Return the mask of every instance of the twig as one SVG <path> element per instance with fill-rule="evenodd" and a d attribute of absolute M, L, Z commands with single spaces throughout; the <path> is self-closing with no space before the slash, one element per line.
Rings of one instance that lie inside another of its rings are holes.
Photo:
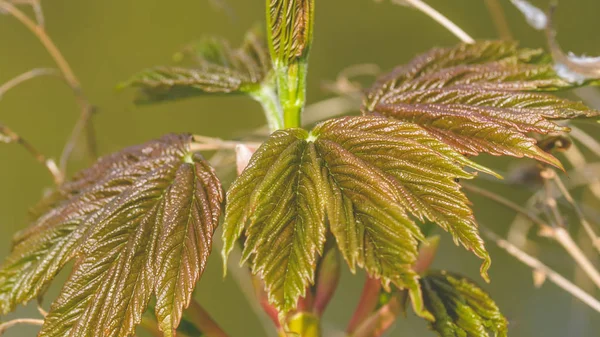
<path fill-rule="evenodd" d="M 582 143 L 582 144 L 596 155 L 600 157 L 600 143 L 591 136 L 586 133 L 582 130 L 572 125 L 569 125 L 570 129 L 571 129 L 570 134 L 572 137 Z"/>
<path fill-rule="evenodd" d="M 535 214 L 534 214 L 525 208 L 505 198 L 494 193 L 470 184 L 463 183 L 462 185 L 465 190 L 475 193 L 487 198 L 515 211 L 520 214 L 524 216 L 531 221 L 542 228 L 549 227 L 546 223 Z"/>
<path fill-rule="evenodd" d="M 523 215 L 549 233 L 551 237 L 555 239 L 573 258 L 578 264 L 588 275 L 592 279 L 596 285 L 600 288 L 600 274 L 574 242 L 566 230 L 563 229 L 562 219 L 557 207 L 555 199 L 547 193 L 546 196 L 546 204 L 551 210 L 559 225 L 552 227 L 547 226 L 541 219 L 524 208 L 500 196 L 488 191 L 476 187 L 472 185 L 464 184 L 465 189 L 475 193 L 479 194 L 507 207 L 510 208 Z"/>
<path fill-rule="evenodd" d="M 600 274 L 594 266 L 572 238 L 568 232 L 563 228 L 555 228 L 554 231 L 553 238 L 562 245 L 565 249 L 573 258 L 582 269 L 588 276 L 594 282 L 599 289 L 600 287 Z"/>
<path fill-rule="evenodd" d="M 579 219 L 579 220 L 587 234 L 592 242 L 593 246 L 600 252 L 600 239 L 592 227 L 591 223 L 588 221 L 580 207 L 579 207 L 570 193 L 558 175 L 554 171 L 553 178 L 552 178 L 555 184 L 564 197 L 571 205 Z"/>
<path fill-rule="evenodd" d="M 10 143 L 14 143 L 18 144 L 22 146 L 39 162 L 44 165 L 51 175 L 55 183 L 58 185 L 62 183 L 64 177 L 62 173 L 58 168 L 54 160 L 45 156 L 34 147 L 27 141 L 20 136 L 9 128 L 5 126 L 0 124 L 0 142 Z"/>
<path fill-rule="evenodd" d="M 39 26 L 44 27 L 45 27 L 45 20 L 43 12 L 41 5 L 41 1 L 39 0 L 30 0 L 33 11 Z"/>
<path fill-rule="evenodd" d="M 89 153 L 92 157 L 96 158 L 95 142 L 95 138 L 90 120 L 93 113 L 94 109 L 85 96 L 83 92 L 79 81 L 68 63 L 52 40 L 47 34 L 42 25 L 35 22 L 15 6 L 6 1 L 0 0 L 0 9 L 10 14 L 19 21 L 35 35 L 48 52 L 63 75 L 66 81 L 71 88 L 74 94 L 81 111 L 79 119 L 72 131 L 70 137 L 63 150 L 59 163 L 60 170 L 65 174 L 69 158 L 72 153 L 76 143 L 84 129 L 87 129 L 88 138 L 87 140 Z"/>
<path fill-rule="evenodd" d="M 544 184 L 546 193 L 545 198 L 545 202 L 555 219 L 557 226 L 551 227 L 550 236 L 563 246 L 563 247 L 571 256 L 596 285 L 600 289 L 600 274 L 589 260 L 573 240 L 568 232 L 564 229 L 565 225 L 561 215 L 558 209 L 557 203 L 553 196 L 549 182 L 556 173 L 552 169 L 548 169 L 542 172 L 542 176 L 544 179 Z"/>
<path fill-rule="evenodd" d="M 38 39 L 46 49 L 57 65 L 60 70 L 63 74 L 68 84 L 72 87 L 74 91 L 81 91 L 81 87 L 77 78 L 73 72 L 70 66 L 54 43 L 43 28 L 30 19 L 29 17 L 16 7 L 6 1 L 0 1 L 0 8 L 13 16 L 32 32 Z"/>
<path fill-rule="evenodd" d="M 400 5 L 409 5 L 422 12 L 440 24 L 462 41 L 470 44 L 475 42 L 474 39 L 459 27 L 442 14 L 427 4 L 420 0 L 390 0 L 394 3 Z"/>
<path fill-rule="evenodd" d="M 252 142 L 247 142 L 231 141 L 225 140 L 218 138 L 209 137 L 198 135 L 193 135 L 193 141 L 191 145 L 191 151 L 195 152 L 202 151 L 209 151 L 223 149 L 230 149 L 235 150 L 238 145 L 245 145 L 251 147 L 259 147 L 262 143 Z"/>
<path fill-rule="evenodd" d="M 37 309 L 41 316 L 45 317 L 49 314 L 48 313 L 38 302 L 37 307 Z"/>
<path fill-rule="evenodd" d="M 513 38 L 511 33 L 510 28 L 507 22 L 504 11 L 498 0 L 485 0 L 485 2 L 493 22 L 497 32 L 498 32 L 501 39 L 506 40 L 512 40 Z"/>
<path fill-rule="evenodd" d="M 11 3 L 16 4 L 22 4 L 29 5 L 32 7 L 37 22 L 41 27 L 45 26 L 45 21 L 41 5 L 41 1 L 39 0 L 10 0 Z"/>
<path fill-rule="evenodd" d="M 544 273 L 550 281 L 580 300 L 595 310 L 600 313 L 600 302 L 577 286 L 535 258 L 529 255 L 514 245 L 498 236 L 498 235 L 484 228 L 480 228 L 483 235 L 495 242 L 497 246 L 505 250 L 505 251 L 536 271 Z"/>
<path fill-rule="evenodd" d="M 45 318 L 48 314 L 48 313 L 42 306 L 43 300 L 43 296 L 41 295 L 37 297 L 36 302 L 36 306 L 39 313 Z"/>
<path fill-rule="evenodd" d="M 16 319 L 0 324 L 0 335 L 4 334 L 5 331 L 10 328 L 16 325 L 21 324 L 26 324 L 31 325 L 42 326 L 45 320 L 39 319 L 20 318 L 22 319 Z"/>
<path fill-rule="evenodd" d="M 0 99 L 10 90 L 19 85 L 31 79 L 42 76 L 56 76 L 56 75 L 60 76 L 60 72 L 55 69 L 49 68 L 34 68 L 11 79 L 0 86 Z"/>

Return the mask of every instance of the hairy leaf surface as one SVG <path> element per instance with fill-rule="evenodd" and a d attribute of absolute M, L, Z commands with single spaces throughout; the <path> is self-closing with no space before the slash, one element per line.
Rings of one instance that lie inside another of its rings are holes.
<path fill-rule="evenodd" d="M 489 257 L 478 234 L 471 210 L 455 178 L 472 178 L 472 174 L 462 170 L 466 166 L 487 171 L 439 141 L 415 124 L 372 116 L 334 119 L 320 124 L 309 133 L 301 129 L 288 129 L 275 132 L 256 152 L 245 170 L 228 191 L 228 202 L 224 226 L 225 258 L 240 237 L 246 238 L 242 261 L 249 261 L 253 271 L 264 279 L 270 301 L 284 311 L 293 308 L 307 286 L 313 282 L 316 257 L 321 254 L 327 229 L 334 235 L 340 250 L 353 271 L 357 265 L 366 269 L 369 275 L 411 290 L 413 298 L 419 299 L 418 275 L 411 269 L 416 259 L 418 241 L 424 239 L 419 228 L 411 218 L 434 221 L 450 232 L 456 240 L 486 260 L 482 267 L 484 275 L 489 263 Z"/>
<path fill-rule="evenodd" d="M 157 295 L 156 313 L 161 329 L 168 335 L 172 335 L 180 320 L 183 309 L 188 305 L 194 288 L 203 271 L 211 246 L 212 233 L 217 226 L 222 196 L 220 184 L 213 171 L 199 155 L 190 151 L 191 135 L 168 135 L 158 140 L 131 147 L 102 159 L 96 164 L 60 187 L 55 193 L 42 202 L 37 212 L 39 216 L 30 227 L 15 236 L 13 251 L 0 270 L 0 311 L 5 313 L 13 309 L 15 305 L 41 295 L 52 279 L 68 261 L 75 260 L 75 266 L 59 297 L 52 305 L 39 336 L 130 336 L 141 319 L 151 295 Z"/>
<path fill-rule="evenodd" d="M 442 337 L 470 337 L 507 336 L 507 322 L 492 299 L 484 291 L 471 281 L 458 275 L 442 271 L 440 272 L 432 272 L 421 279 L 421 284 L 425 306 L 435 316 L 435 321 L 431 323 L 431 327 Z"/>
<path fill-rule="evenodd" d="M 273 60 L 276 65 L 289 65 L 295 63 L 299 59 L 307 56 L 312 42 L 312 36 L 314 20 L 314 0 L 267 0 L 268 5 L 267 10 L 267 17 L 269 29 L 269 43 Z"/>
<path fill-rule="evenodd" d="M 532 91 L 549 91 L 575 86 L 557 76 L 548 58 L 536 50 L 520 49 L 512 42 L 493 41 L 470 44 L 461 44 L 456 47 L 434 49 L 416 58 L 407 65 L 399 67 L 377 81 L 367 96 L 363 108 L 364 113 L 375 113 L 421 125 L 430 134 L 463 154 L 474 155 L 481 153 L 533 158 L 561 167 L 560 161 L 536 146 L 536 140 L 527 134 L 531 132 L 545 134 L 570 131 L 567 127 L 556 124 L 554 120 L 598 116 L 597 111 L 592 111 L 583 104 Z"/>
<path fill-rule="evenodd" d="M 232 49 L 227 41 L 219 38 L 208 37 L 194 43 L 183 50 L 180 57 L 194 61 L 194 67 L 170 66 L 163 66 L 147 69 L 138 74 L 122 85 L 124 87 L 130 86 L 140 88 L 141 94 L 136 103 L 153 103 L 168 100 L 173 100 L 206 94 L 249 93 L 259 90 L 260 84 L 267 76 L 271 68 L 271 63 L 264 38 L 256 29 L 247 34 L 243 45 L 237 49 Z"/>

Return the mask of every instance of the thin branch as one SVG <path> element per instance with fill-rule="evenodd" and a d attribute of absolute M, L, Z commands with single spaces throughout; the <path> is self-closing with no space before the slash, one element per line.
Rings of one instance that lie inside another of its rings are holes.
<path fill-rule="evenodd" d="M 592 242 L 593 246 L 600 252 L 600 239 L 592 227 L 591 223 L 587 219 L 583 212 L 570 193 L 558 175 L 554 173 L 552 178 L 555 184 L 564 197 L 569 203 L 575 211 L 576 215 L 578 216 L 579 220 L 588 236 Z"/>
<path fill-rule="evenodd" d="M 5 126 L 0 124 L 0 142 L 11 143 L 19 144 L 29 152 L 35 159 L 37 161 L 44 165 L 51 175 L 54 181 L 58 185 L 63 182 L 64 177 L 62 173 L 58 168 L 54 160 L 46 157 L 34 147 L 27 141 L 9 128 Z"/>
<path fill-rule="evenodd" d="M 0 86 L 0 99 L 10 90 L 19 85 L 29 80 L 37 77 L 46 76 L 60 76 L 60 72 L 55 69 L 51 68 L 34 68 L 11 79 Z"/>
<path fill-rule="evenodd" d="M 6 330 L 14 326 L 21 324 L 34 325 L 38 326 L 42 326 L 45 320 L 39 319 L 20 318 L 22 319 L 16 319 L 0 324 L 0 335 L 3 335 Z"/>
<path fill-rule="evenodd" d="M 563 228 L 555 228 L 554 231 L 553 238 L 562 245 L 565 249 L 573 258 L 582 269 L 595 284 L 600 289 L 600 274 L 595 267 L 583 252 L 567 231 Z"/>
<path fill-rule="evenodd" d="M 41 316 L 45 317 L 49 314 L 48 313 L 38 302 L 37 307 L 37 309 Z"/>
<path fill-rule="evenodd" d="M 191 152 L 210 151 L 222 149 L 228 149 L 235 150 L 238 145 L 244 145 L 255 148 L 259 147 L 262 143 L 254 142 L 249 142 L 231 141 L 225 140 L 218 138 L 209 137 L 198 135 L 193 135 L 193 141 L 191 145 Z"/>
<path fill-rule="evenodd" d="M 40 0 L 30 0 L 31 2 L 32 9 L 33 9 L 36 20 L 39 26 L 44 27 L 45 27 L 45 20 Z"/>
<path fill-rule="evenodd" d="M 586 133 L 582 130 L 572 125 L 569 125 L 570 130 L 570 136 L 582 143 L 582 144 L 596 155 L 600 157 L 600 143 L 590 135 Z"/>
<path fill-rule="evenodd" d="M 474 39 L 459 27 L 442 14 L 427 4 L 420 0 L 390 0 L 394 3 L 400 5 L 408 5 L 422 12 L 440 24 L 462 41 L 471 44 L 475 42 Z"/>
<path fill-rule="evenodd" d="M 547 193 L 545 202 L 552 212 L 557 221 L 558 225 L 554 227 L 547 226 L 541 219 L 524 208 L 507 199 L 488 191 L 479 188 L 472 185 L 464 184 L 464 188 L 469 191 L 479 194 L 511 209 L 525 216 L 534 223 L 544 230 L 564 248 L 596 284 L 600 289 L 600 274 L 591 263 L 579 248 L 573 241 L 567 231 L 563 227 L 562 218 L 559 213 L 556 201 L 552 196 Z"/>
<path fill-rule="evenodd" d="M 48 314 L 48 312 L 42 307 L 43 301 L 43 295 L 39 295 L 36 299 L 36 306 L 39 313 L 45 318 Z"/>
<path fill-rule="evenodd" d="M 501 196 L 489 191 L 470 184 L 463 183 L 462 185 L 465 190 L 475 193 L 480 195 L 515 211 L 520 214 L 524 216 L 529 220 L 542 228 L 549 227 L 546 223 L 535 214 L 523 207 Z"/>
<path fill-rule="evenodd" d="M 485 3 L 489 12 L 495 27 L 501 39 L 506 40 L 511 40 L 513 39 L 511 31 L 509 26 L 503 9 L 501 5 L 498 0 L 485 0 Z"/>
<path fill-rule="evenodd" d="M 85 96 L 83 92 L 79 81 L 65 58 L 41 25 L 35 22 L 19 9 L 7 1 L 0 0 L 0 9 L 11 15 L 19 21 L 35 35 L 48 52 L 63 75 L 66 81 L 71 88 L 74 94 L 81 111 L 79 119 L 74 128 L 63 150 L 59 163 L 60 170 L 65 174 L 68 161 L 77 141 L 80 137 L 83 131 L 87 129 L 87 138 L 88 149 L 92 157 L 96 158 L 96 147 L 94 134 L 90 120 L 93 113 L 94 109 Z"/>
<path fill-rule="evenodd" d="M 498 235 L 484 228 L 480 228 L 483 235 L 496 243 L 497 246 L 503 249 L 508 253 L 534 270 L 545 274 L 547 278 L 558 286 L 600 313 L 600 302 L 577 286 L 535 258 L 529 255 L 514 245 L 498 236 Z"/>
<path fill-rule="evenodd" d="M 60 70 L 63 74 L 68 84 L 72 87 L 74 91 L 81 91 L 81 87 L 78 80 L 67 61 L 51 39 L 47 34 L 44 29 L 32 20 L 24 13 L 16 7 L 6 1 L 0 1 L 0 8 L 14 17 L 19 21 L 34 34 L 46 49 L 57 65 Z"/>
<path fill-rule="evenodd" d="M 557 226 L 552 227 L 549 232 L 549 236 L 556 240 L 567 252 L 590 278 L 595 283 L 598 288 L 600 288 L 600 274 L 589 260 L 573 240 L 568 232 L 564 229 L 565 227 L 564 221 L 560 213 L 556 200 L 552 195 L 551 187 L 549 182 L 556 174 L 552 169 L 548 169 L 542 172 L 542 176 L 544 179 L 544 185 L 546 193 L 545 198 L 546 206 L 550 209 L 552 214 L 555 219 Z"/>
<path fill-rule="evenodd" d="M 16 4 L 22 4 L 31 6 L 34 12 L 38 25 L 43 26 L 41 27 L 45 26 L 45 21 L 41 5 L 41 1 L 39 0 L 10 0 L 11 3 Z"/>

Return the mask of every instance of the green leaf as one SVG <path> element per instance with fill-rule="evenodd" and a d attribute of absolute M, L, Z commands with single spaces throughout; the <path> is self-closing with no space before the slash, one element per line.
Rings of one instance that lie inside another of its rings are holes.
<path fill-rule="evenodd" d="M 193 60 L 194 67 L 168 66 L 163 66 L 147 69 L 136 75 L 126 82 L 119 87 L 135 87 L 140 89 L 141 95 L 137 98 L 136 103 L 151 103 L 184 98 L 207 94 L 251 93 L 260 90 L 261 82 L 267 78 L 271 65 L 265 41 L 258 30 L 253 30 L 248 33 L 242 46 L 237 49 L 232 49 L 227 41 L 219 38 L 207 37 L 185 48 L 178 58 Z"/>
<path fill-rule="evenodd" d="M 304 107 L 305 102 L 306 80 L 308 68 L 308 58 L 313 36 L 314 16 L 314 0 L 266 0 L 267 6 L 267 15 L 269 47 L 276 77 L 279 97 L 284 113 L 285 127 L 300 127 L 301 112 Z"/>
<path fill-rule="evenodd" d="M 474 155 L 482 153 L 520 157 L 527 156 L 562 168 L 558 160 L 536 146 L 536 140 L 527 134 L 531 132 L 542 134 L 565 132 L 569 129 L 554 122 L 556 120 L 598 116 L 598 112 L 590 110 L 583 104 L 532 91 L 551 91 L 575 86 L 557 76 L 548 57 L 538 51 L 518 48 L 513 42 L 486 41 L 473 44 L 461 44 L 455 47 L 435 49 L 416 58 L 407 65 L 399 67 L 377 81 L 367 96 L 362 110 L 366 113 L 375 113 L 421 125 L 433 136 L 463 154 Z"/>
<path fill-rule="evenodd" d="M 412 268 L 417 256 L 417 244 L 424 237 L 409 215 L 421 220 L 428 219 L 437 223 L 452 234 L 456 240 L 486 260 L 481 269 L 484 276 L 489 264 L 489 257 L 478 234 L 473 215 L 455 178 L 470 178 L 474 175 L 463 170 L 465 166 L 485 170 L 429 135 L 419 125 L 377 117 L 346 117 L 321 123 L 309 133 L 301 129 L 289 129 L 276 132 L 257 150 L 246 169 L 229 190 L 223 237 L 225 242 L 223 253 L 225 259 L 242 234 L 245 239 L 243 261 L 250 263 L 252 270 L 264 280 L 270 301 L 284 312 L 292 309 L 309 284 L 313 283 L 316 257 L 322 253 L 327 228 L 335 235 L 339 249 L 353 271 L 358 266 L 366 269 L 373 278 L 381 278 L 385 286 L 392 282 L 401 288 L 408 288 L 416 301 L 419 297 L 418 276 Z"/>
<path fill-rule="evenodd" d="M 471 281 L 461 276 L 443 271 L 430 273 L 421 279 L 421 284 L 425 306 L 435 316 L 435 321 L 430 323 L 433 330 L 443 337 L 483 337 L 494 336 L 503 337 L 507 336 L 507 322 L 492 299 L 484 291 Z"/>
<path fill-rule="evenodd" d="M 313 282 L 317 255 L 321 254 L 325 238 L 323 187 L 320 177 L 321 171 L 314 144 L 303 141 L 308 135 L 304 130 L 294 129 L 289 131 L 275 133 L 268 142 L 257 151 L 254 156 L 263 160 L 252 160 L 242 175 L 228 192 L 228 214 L 225 221 L 230 225 L 224 227 L 226 240 L 225 249 L 229 252 L 235 241 L 240 234 L 245 222 L 250 221 L 253 225 L 249 226 L 246 232 L 247 238 L 242 259 L 247 260 L 253 253 L 252 267 L 253 273 L 260 273 L 265 280 L 270 302 L 288 310 L 295 306 L 298 297 L 303 296 L 307 284 Z"/>
<path fill-rule="evenodd" d="M 31 226 L 15 237 L 15 248 L 0 270 L 0 307 L 2 314 L 12 310 L 17 303 L 25 302 L 42 294 L 52 279 L 68 261 L 75 260 L 74 269 L 57 299 L 53 303 L 39 336 L 130 336 L 141 319 L 152 293 L 157 296 L 156 313 L 160 328 L 168 336 L 172 336 L 180 321 L 183 309 L 188 305 L 194 288 L 203 271 L 211 248 L 212 234 L 218 223 L 222 194 L 219 181 L 204 159 L 190 150 L 192 137 L 188 135 L 168 135 L 158 140 L 131 147 L 103 159 L 62 186 L 39 207 L 39 216 Z"/>

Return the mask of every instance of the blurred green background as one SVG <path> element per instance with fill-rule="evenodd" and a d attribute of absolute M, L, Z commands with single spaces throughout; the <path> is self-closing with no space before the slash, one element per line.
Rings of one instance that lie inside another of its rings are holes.
<path fill-rule="evenodd" d="M 48 32 L 72 66 L 90 100 L 99 109 L 94 119 L 100 153 L 107 154 L 128 145 L 143 142 L 169 132 L 191 132 L 209 136 L 228 137 L 261 125 L 262 116 L 258 105 L 244 98 L 205 98 L 141 108 L 132 106 L 132 91 L 116 92 L 114 86 L 142 68 L 170 62 L 172 54 L 188 42 L 204 34 L 220 34 L 237 45 L 247 28 L 264 19 L 264 0 L 221 0 L 228 10 L 220 10 L 208 0 L 108 0 L 96 1 L 74 0 L 45 0 L 43 4 Z M 419 12 L 384 1 L 378 4 L 370 0 L 317 0 L 315 38 L 311 58 L 308 99 L 313 103 L 328 97 L 321 88 L 324 81 L 334 79 L 339 71 L 353 63 L 375 63 L 387 70 L 432 47 L 457 43 L 457 39 Z M 600 335 L 600 315 L 548 282 L 539 289 L 534 288 L 530 270 L 489 243 L 489 250 L 494 261 L 490 274 L 493 282 L 486 287 L 510 321 L 510 335 L 515 337 L 536 336 L 552 337 Z M 0 101 L 0 122 L 9 126 L 49 156 L 57 158 L 79 113 L 69 88 L 54 78 L 46 77 L 32 80 L 7 93 Z M 27 225 L 27 211 L 52 184 L 48 174 L 20 147 L 3 144 L 0 148 L 0 258 L 8 254 L 12 234 Z M 266 336 L 260 324 L 230 276 L 223 281 L 219 255 L 215 253 L 197 290 L 197 297 L 232 336 Z M 52 61 L 33 35 L 10 16 L 0 14 L 0 84 L 33 67 L 53 66 Z M 560 42 L 564 49 L 589 55 L 600 55 L 599 0 L 562 0 L 557 15 Z M 428 2 L 476 38 L 485 39 L 498 37 L 483 0 L 432 0 Z M 354 276 L 345 270 L 336 298 L 328 310 L 325 321 L 328 337 L 343 330 L 360 293 L 363 275 Z M 462 272 L 483 283 L 478 274 L 479 261 L 444 235 L 443 248 L 434 265 L 455 271 Z M 473 197 L 474 207 L 479 220 L 499 233 L 504 233 L 515 215 L 485 200 Z M 525 46 L 544 46 L 543 35 L 527 26 L 522 17 L 507 1 L 501 0 L 514 35 Z M 546 240 L 538 240 L 543 250 L 542 259 L 571 278 L 576 267 L 558 246 Z M 388 336 L 434 336 L 411 312 L 406 319 L 400 319 Z M 526 200 L 529 194 L 513 187 L 487 184 L 518 202 Z M 72 171 L 89 165 L 82 148 L 78 148 L 70 166 Z M 34 336 L 36 328 L 20 327 L 8 331 L 7 337 Z M 30 306 L 18 310 L 17 316 L 36 317 L 36 310 Z M 55 285 L 48 296 L 48 303 L 59 288 Z M 532 1 L 545 9 L 549 1 Z M 496 161 L 496 165 L 507 165 L 504 161 Z"/>

